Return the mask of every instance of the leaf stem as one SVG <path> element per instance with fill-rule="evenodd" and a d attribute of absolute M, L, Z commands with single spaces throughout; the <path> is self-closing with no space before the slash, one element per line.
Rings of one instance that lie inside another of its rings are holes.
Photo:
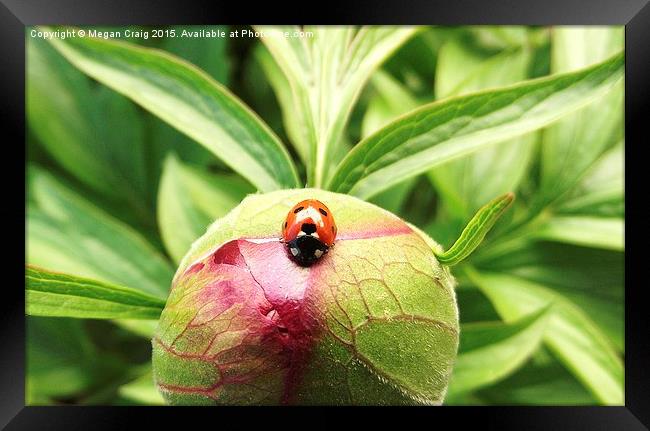
<path fill-rule="evenodd" d="M 498 219 L 512 203 L 514 199 L 514 193 L 510 192 L 496 198 L 481 208 L 469 222 L 459 237 L 449 250 L 435 255 L 441 263 L 448 266 L 455 265 L 463 260 L 471 254 L 482 241 L 486 235 L 494 225 Z"/>

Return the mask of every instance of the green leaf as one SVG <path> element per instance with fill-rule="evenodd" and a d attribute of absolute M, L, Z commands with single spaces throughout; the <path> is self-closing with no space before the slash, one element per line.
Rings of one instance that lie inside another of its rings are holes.
<path fill-rule="evenodd" d="M 374 196 L 370 199 L 368 201 L 393 213 L 399 215 L 402 213 L 402 209 L 407 201 L 409 194 L 416 184 L 416 178 L 412 178 L 395 185 Z"/>
<path fill-rule="evenodd" d="M 151 368 L 148 366 L 148 371 L 136 379 L 120 387 L 118 391 L 121 396 L 133 402 L 143 405 L 165 405 L 164 400 L 154 383 Z"/>
<path fill-rule="evenodd" d="M 456 288 L 456 294 L 459 310 L 462 310 L 461 319 L 461 326 L 468 324 L 478 323 L 486 321 L 497 321 L 501 319 L 491 303 L 482 292 L 461 278 L 458 280 L 459 284 Z M 457 273 L 458 276 L 462 276 L 462 273 Z"/>
<path fill-rule="evenodd" d="M 508 274 L 495 272 L 476 272 L 467 267 L 467 273 L 475 284 L 488 296 L 501 316 L 509 322 L 552 304 L 552 313 L 543 339 L 553 352 L 564 364 L 594 395 L 601 403 L 609 405 L 622 405 L 624 401 L 623 385 L 624 381 L 623 363 L 605 336 L 588 316 L 575 304 L 558 293 L 551 290 L 546 287 Z"/>
<path fill-rule="evenodd" d="M 186 62 L 163 52 L 118 41 L 84 38 L 62 40 L 56 39 L 50 41 L 66 58 L 85 73 L 128 97 L 179 130 L 206 147 L 227 164 L 261 190 L 272 190 L 299 185 L 296 170 L 286 150 L 278 139 L 264 123 L 248 108 L 226 89 L 201 70 Z"/>
<path fill-rule="evenodd" d="M 504 49 L 514 47 L 520 47 L 529 42 L 531 28 L 527 26 L 514 26 L 497 25 L 493 26 L 468 26 L 470 32 L 481 46 L 488 49 Z"/>
<path fill-rule="evenodd" d="M 511 274 L 552 289 L 579 306 L 588 316 L 599 316 L 594 322 L 609 339 L 618 351 L 622 353 L 624 348 L 624 253 L 602 249 L 588 248 L 551 242 L 537 242 L 514 248 L 510 253 L 480 263 L 479 271 L 488 270 Z"/>
<path fill-rule="evenodd" d="M 533 209 L 540 208 L 561 196 L 573 187 L 604 151 L 621 140 L 623 132 L 623 103 L 624 89 L 622 81 L 607 95 L 596 99 L 593 103 L 545 130 L 543 136 L 540 190 Z M 597 63 L 624 48 L 623 27 L 555 27 L 552 33 L 552 45 L 551 68 L 553 73 L 562 73 L 576 70 Z"/>
<path fill-rule="evenodd" d="M 601 64 L 576 72 L 532 80 L 508 87 L 439 101 L 422 107 L 398 119 L 358 144 L 339 165 L 328 187 L 333 191 L 350 193 L 359 197 L 366 198 L 396 183 L 446 162 L 472 153 L 489 145 L 525 134 L 547 125 L 604 94 L 621 79 L 624 67 L 623 54 L 619 53 Z"/>
<path fill-rule="evenodd" d="M 231 62 L 227 54 L 228 39 L 219 37 L 180 37 L 182 30 L 191 32 L 199 30 L 225 30 L 224 26 L 171 26 L 168 30 L 175 30 L 177 36 L 164 38 L 160 45 L 161 49 L 186 60 L 208 73 L 215 80 L 224 85 L 228 85 L 231 66 Z M 150 143 L 151 149 L 148 157 L 152 164 L 152 179 L 157 192 L 157 181 L 160 177 L 163 162 L 168 152 L 173 150 L 181 160 L 202 165 L 221 164 L 219 159 L 205 147 L 155 116 L 150 116 Z"/>
<path fill-rule="evenodd" d="M 379 70 L 373 74 L 371 81 L 372 87 L 376 93 L 369 103 L 363 118 L 362 127 L 362 136 L 366 137 L 387 124 L 398 116 L 417 107 L 418 103 L 414 96 L 398 81 L 386 72 Z"/>
<path fill-rule="evenodd" d="M 96 358 L 96 350 L 84 329 L 80 320 L 63 318 L 46 318 L 29 316 L 26 320 L 26 369 L 25 378 L 26 404 L 31 405 L 51 404 L 52 398 L 61 397 L 68 397 L 88 389 L 96 382 L 96 376 L 92 371 L 92 364 Z"/>
<path fill-rule="evenodd" d="M 227 27 L 223 26 L 198 26 L 174 25 L 169 27 L 169 31 L 176 31 L 176 37 L 166 37 L 161 45 L 161 49 L 180 57 L 199 67 L 221 84 L 228 85 L 230 72 L 232 67 L 227 51 L 229 38 L 219 37 L 183 37 L 181 32 L 186 31 L 190 33 L 202 30 L 209 31 L 228 31 Z"/>
<path fill-rule="evenodd" d="M 362 121 L 361 132 L 364 137 L 369 135 L 400 115 L 416 107 L 418 103 L 408 89 L 388 73 L 380 69 L 375 72 L 371 79 L 372 88 L 376 94 L 370 100 Z M 410 178 L 389 188 L 374 196 L 369 201 L 396 214 L 400 214 L 400 210 L 408 197 L 408 193 L 415 186 L 416 178 Z"/>
<path fill-rule="evenodd" d="M 168 261 L 156 250 L 136 231 L 97 208 L 71 189 L 48 174 L 33 166 L 28 167 L 29 176 L 28 191 L 33 201 L 28 208 L 27 221 L 27 263 L 66 273 L 129 286 L 162 298 L 166 297 L 173 274 L 173 269 Z"/>
<path fill-rule="evenodd" d="M 26 311 L 28 315 L 60 317 L 107 319 L 121 318 L 142 319 L 154 319 L 158 317 L 165 305 L 164 300 L 145 294 L 137 290 L 84 278 L 53 272 L 38 268 L 28 266 L 26 270 Z"/>
<path fill-rule="evenodd" d="M 602 248 L 621 251 L 624 251 L 624 220 L 621 218 L 606 218 L 583 216 L 555 216 L 542 226 L 539 230 L 535 232 L 534 237 L 541 239 L 566 243 L 590 247 Z"/>
<path fill-rule="evenodd" d="M 158 218 L 161 234 L 165 245 L 169 253 L 174 259 L 178 263 L 187 252 L 193 241 L 205 233 L 206 229 L 214 220 L 222 217 L 233 208 L 249 193 L 254 192 L 253 188 L 239 177 L 222 175 L 209 175 L 199 170 L 183 165 L 175 156 L 169 155 L 165 163 L 158 199 Z"/>
<path fill-rule="evenodd" d="M 357 31 L 352 27 L 318 27 L 306 26 L 302 31 L 311 33 L 311 37 L 285 37 L 284 32 L 301 31 L 296 27 L 277 27 L 257 26 L 256 30 L 264 33 L 262 40 L 283 72 L 292 94 L 293 110 L 283 113 L 285 117 L 289 115 L 296 115 L 296 121 L 300 128 L 289 126 L 290 136 L 301 153 L 307 148 L 308 182 L 319 188 L 325 183 L 334 148 L 339 142 L 350 114 L 361 90 L 372 73 L 392 53 L 417 31 L 413 28 L 403 27 L 363 27 Z M 283 107 L 287 107 L 286 83 L 278 84 L 276 79 L 275 89 L 280 90 L 278 96 Z"/>
<path fill-rule="evenodd" d="M 437 259 L 444 265 L 451 266 L 460 262 L 470 255 L 480 244 L 499 218 L 514 200 L 514 193 L 508 193 L 504 195 L 496 198 L 482 207 L 470 221 L 464 229 L 460 236 L 450 249 L 442 253 L 436 253 Z"/>
<path fill-rule="evenodd" d="M 267 48 L 262 44 L 258 44 L 254 50 L 253 55 L 262 69 L 272 88 L 276 96 L 282 111 L 282 117 L 284 128 L 291 142 L 305 165 L 309 162 L 310 153 L 309 142 L 303 137 L 305 124 L 301 122 L 304 114 L 294 102 L 294 97 L 291 86 L 287 78 Z"/>
<path fill-rule="evenodd" d="M 45 42 L 34 38 L 28 38 L 27 49 L 27 73 L 26 105 L 28 126 L 44 147 L 58 162 L 78 178 L 95 189 L 110 193 L 111 189 L 105 178 L 110 175 L 108 171 L 110 167 L 102 164 L 88 143 L 93 141 L 95 119 L 92 113 L 97 105 L 92 102 L 90 84 L 86 78 L 72 67 Z"/>
<path fill-rule="evenodd" d="M 610 217 L 624 217 L 624 155 L 623 142 L 604 154 L 589 171 L 578 186 L 571 193 L 556 209 L 559 214 L 579 214 Z"/>
<path fill-rule="evenodd" d="M 157 326 L 158 320 L 127 319 L 117 319 L 113 321 L 116 325 L 125 329 L 131 332 L 132 334 L 137 335 L 146 339 L 151 340 Z"/>
<path fill-rule="evenodd" d="M 538 363 L 533 361 L 507 379 L 485 389 L 480 390 L 477 394 L 485 403 L 492 405 L 535 405 L 552 406 L 564 405 L 568 406 L 583 405 L 592 405 L 597 402 L 590 393 L 569 373 L 556 361 L 548 363 Z"/>
<path fill-rule="evenodd" d="M 473 391 L 477 389 L 491 384 L 502 379 L 521 366 L 538 347 L 545 330 L 549 314 L 547 309 L 543 309 L 510 323 L 486 322 L 466 324 L 461 327 L 459 354 L 455 364 L 447 397 L 448 402 L 460 394 Z"/>
<path fill-rule="evenodd" d="M 107 404 L 115 391 L 114 387 L 120 384 L 129 373 L 133 362 L 146 359 L 148 343 L 138 339 L 120 337 L 106 321 L 97 320 L 26 316 L 27 335 L 26 339 L 27 349 L 26 392 L 28 405 L 57 404 Z M 132 356 L 134 350 L 139 352 Z"/>
<path fill-rule="evenodd" d="M 49 154 L 68 171 L 85 184 L 107 196 L 127 203 L 142 217 L 147 211 L 147 176 L 143 143 L 143 129 L 140 114 L 129 100 L 114 92 L 103 87 L 93 86 L 91 81 L 71 65 L 45 41 L 29 38 L 27 45 L 27 116 L 28 126 Z"/>
<path fill-rule="evenodd" d="M 414 37 L 410 39 L 393 55 L 386 61 L 382 68 L 401 81 L 411 92 L 419 97 L 431 97 L 438 53 L 445 41 L 465 31 L 461 27 L 439 26 L 427 27 L 421 29 Z"/>
<path fill-rule="evenodd" d="M 459 160 L 455 160 L 437 167 L 429 172 L 429 176 L 443 197 L 444 204 L 456 218 L 465 219 L 492 197 L 517 188 L 527 170 L 536 138 L 535 132 L 517 138 L 501 142 L 492 147 L 484 149 Z M 485 55 L 456 40 L 451 40 L 440 49 L 435 85 L 437 99 L 463 95 L 481 90 L 518 83 L 526 78 L 531 56 L 528 48 L 507 49 L 495 55 Z"/>
<path fill-rule="evenodd" d="M 442 46 L 438 56 L 435 85 L 435 97 L 439 99 L 472 93 L 481 90 L 495 88 L 523 80 L 526 76 L 526 71 L 530 58 L 529 52 L 522 48 L 514 48 L 506 49 L 495 54 L 489 55 L 472 48 L 458 39 L 452 39 Z"/>

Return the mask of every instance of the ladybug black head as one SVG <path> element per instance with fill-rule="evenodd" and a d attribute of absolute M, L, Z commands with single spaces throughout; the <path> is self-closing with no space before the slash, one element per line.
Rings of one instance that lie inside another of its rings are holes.
<path fill-rule="evenodd" d="M 307 267 L 311 265 L 323 256 L 330 248 L 318 239 L 308 234 L 297 237 L 297 238 L 287 243 L 287 248 L 292 259 L 301 266 Z M 315 231 L 315 225 L 310 225 L 314 227 L 314 233 Z"/>

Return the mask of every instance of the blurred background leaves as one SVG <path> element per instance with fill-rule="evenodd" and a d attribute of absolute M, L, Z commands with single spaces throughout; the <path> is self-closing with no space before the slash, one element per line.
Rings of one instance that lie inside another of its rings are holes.
<path fill-rule="evenodd" d="M 516 191 L 516 202 L 473 256 L 454 268 L 461 321 L 461 345 L 447 400 L 447 404 L 623 404 L 624 371 L 624 199 L 623 82 L 610 92 L 547 127 L 510 139 L 399 182 L 369 199 L 426 231 L 448 249 L 477 209 L 500 193 Z M 49 43 L 27 36 L 27 263 L 109 285 L 125 286 L 164 301 L 178 260 L 214 219 L 223 216 L 246 195 L 271 182 L 252 176 L 245 179 L 232 170 L 233 163 L 201 137 L 203 145 L 77 69 Z M 351 147 L 409 111 L 430 102 L 508 86 L 529 79 L 577 70 L 600 62 L 623 49 L 622 27 L 565 27 L 479 26 L 471 27 L 365 30 L 349 87 L 341 95 L 299 79 L 301 71 L 278 61 L 285 54 L 302 52 L 298 45 L 286 50 L 251 38 L 127 39 L 126 43 L 159 49 L 192 63 L 253 109 L 270 130 L 262 132 L 269 145 L 283 141 L 301 178 L 328 179 Z M 150 336 L 157 321 L 109 316 L 104 320 L 27 316 L 27 404 L 163 404 L 150 375 Z M 338 50 L 355 35 L 349 28 L 330 29 L 342 45 L 314 43 L 314 49 L 347 63 Z M 311 139 L 309 130 L 324 130 L 325 144 Z M 309 172 L 314 157 L 323 158 L 318 171 Z M 329 120 L 313 113 L 328 105 Z M 320 58 L 317 71 L 334 65 Z M 293 182 L 290 166 L 283 181 Z M 257 120 L 233 115 L 245 123 Z M 258 155 L 257 164 L 269 162 Z"/>

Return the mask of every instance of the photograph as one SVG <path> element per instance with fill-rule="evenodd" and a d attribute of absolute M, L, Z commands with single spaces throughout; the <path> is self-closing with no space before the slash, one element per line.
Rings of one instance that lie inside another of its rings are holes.
<path fill-rule="evenodd" d="M 26 25 L 25 30 L 25 406 L 316 406 L 625 406 L 625 27 L 621 25 L 122 25 Z"/>

